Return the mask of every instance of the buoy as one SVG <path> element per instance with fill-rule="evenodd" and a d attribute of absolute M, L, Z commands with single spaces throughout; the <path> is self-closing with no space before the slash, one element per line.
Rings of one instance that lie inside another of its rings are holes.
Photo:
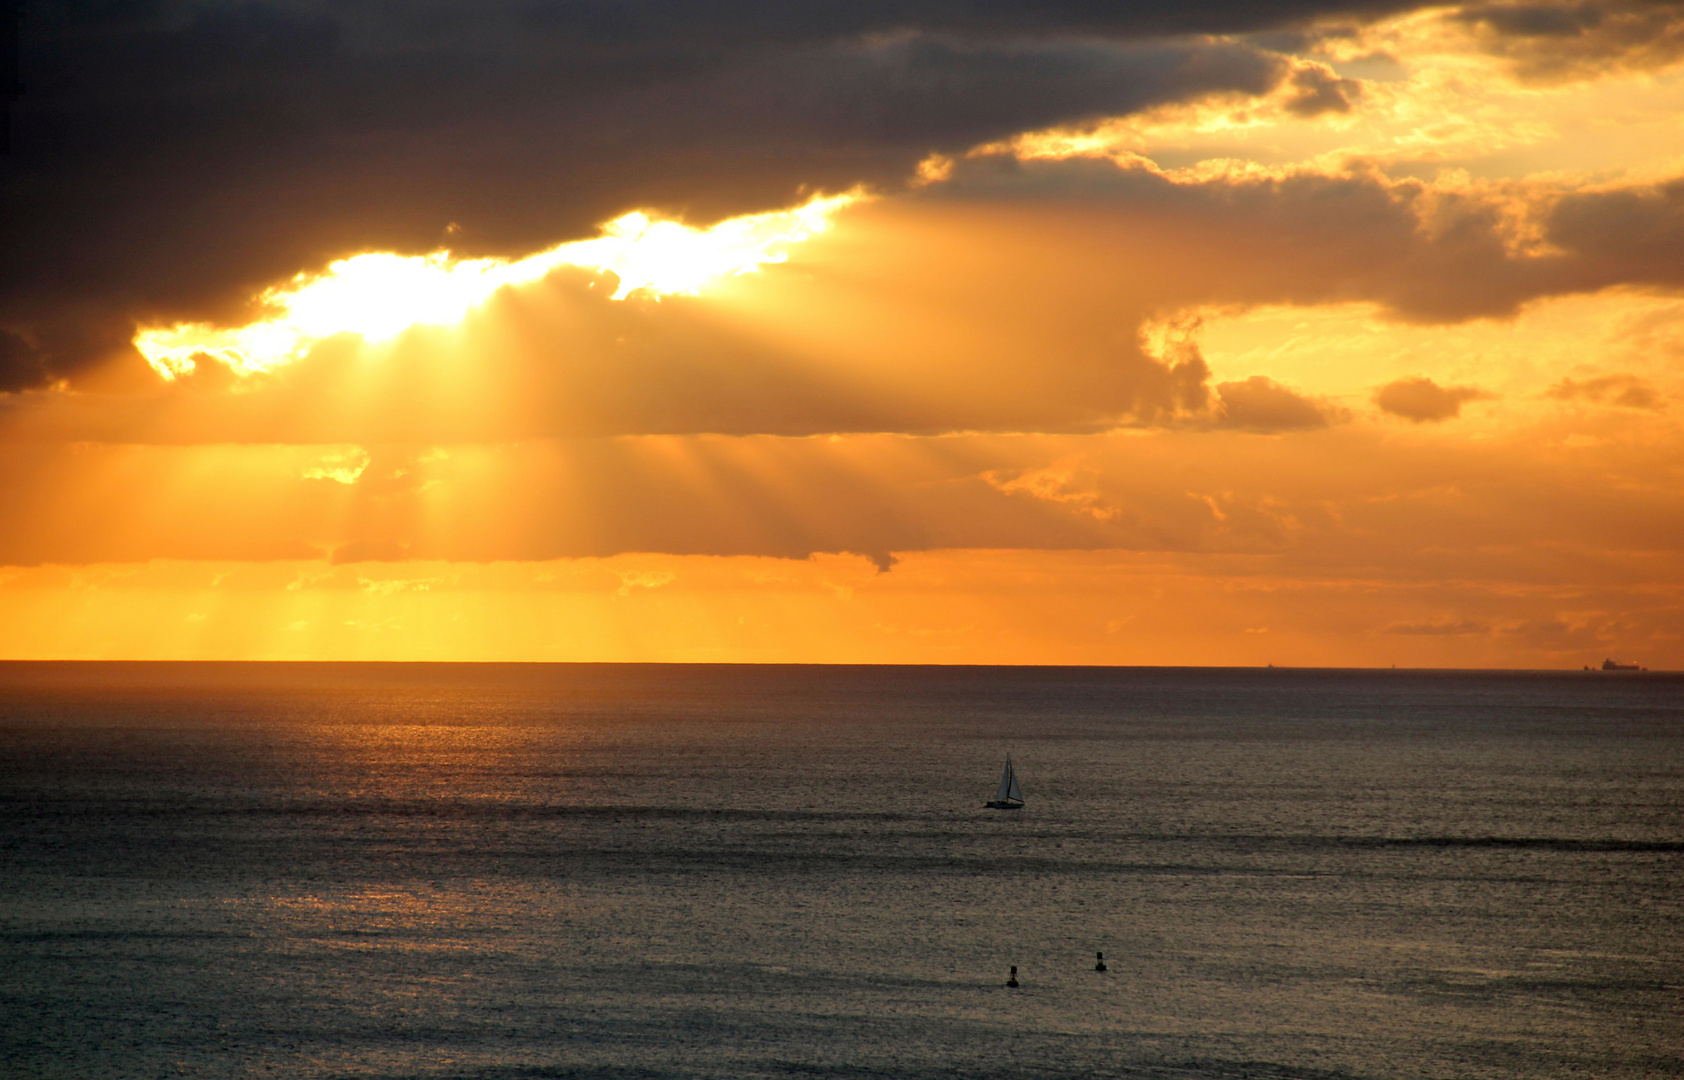
<path fill-rule="evenodd" d="M 1010 967 L 1010 974 L 1006 986 L 1010 988 L 1015 988 L 1019 986 L 1016 976 L 1018 968 L 1015 966 Z"/>
<path fill-rule="evenodd" d="M 1103 952 L 1097 952 L 1097 964 L 1094 969 L 1097 972 L 1105 972 L 1108 970 L 1104 961 Z"/>

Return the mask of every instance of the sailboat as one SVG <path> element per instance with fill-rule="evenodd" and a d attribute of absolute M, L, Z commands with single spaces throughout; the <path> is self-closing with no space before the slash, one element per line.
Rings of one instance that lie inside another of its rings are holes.
<path fill-rule="evenodd" d="M 986 803 L 986 808 L 1001 809 L 1021 809 L 1024 804 L 1023 796 L 1016 777 L 1011 759 L 1008 755 L 994 799 Z"/>

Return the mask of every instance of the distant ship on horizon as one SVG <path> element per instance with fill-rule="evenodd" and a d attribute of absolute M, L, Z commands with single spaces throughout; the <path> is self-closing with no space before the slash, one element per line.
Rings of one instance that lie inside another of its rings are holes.
<path fill-rule="evenodd" d="M 1647 670 L 1636 663 L 1620 663 L 1610 658 L 1606 658 L 1601 666 L 1600 670 L 1604 672 L 1629 671 L 1642 671 Z M 1585 670 L 1595 670 L 1586 665 Z"/>

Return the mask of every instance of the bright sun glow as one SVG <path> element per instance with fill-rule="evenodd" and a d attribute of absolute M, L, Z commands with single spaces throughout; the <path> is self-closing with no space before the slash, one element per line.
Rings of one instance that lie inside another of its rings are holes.
<path fill-rule="evenodd" d="M 240 374 L 251 374 L 299 359 L 321 340 L 348 332 L 372 342 L 388 340 L 415 325 L 452 325 L 503 287 L 536 281 L 563 265 L 614 273 L 620 281 L 614 300 L 642 291 L 655 295 L 694 294 L 713 279 L 756 271 L 761 265 L 785 261 L 788 247 L 827 230 L 836 212 L 866 196 L 856 189 L 840 195 L 816 197 L 797 208 L 731 218 L 704 230 L 634 211 L 607 224 L 599 238 L 567 243 L 514 262 L 500 259 L 455 259 L 445 249 L 422 257 L 370 252 L 335 262 L 322 274 L 297 276 L 288 285 L 267 290 L 260 299 L 274 313 L 269 319 L 230 329 L 195 322 L 140 330 L 133 344 L 166 381 L 193 371 L 196 356 L 207 355 Z"/>

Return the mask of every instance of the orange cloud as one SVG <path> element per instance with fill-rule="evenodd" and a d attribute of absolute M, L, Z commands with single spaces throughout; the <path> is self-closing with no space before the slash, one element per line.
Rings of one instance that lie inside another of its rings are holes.
<path fill-rule="evenodd" d="M 1407 419 L 1415 423 L 1440 422 L 1459 417 L 1463 403 L 1492 397 L 1489 393 L 1474 387 L 1441 387 L 1428 377 L 1414 377 L 1396 380 L 1378 389 L 1375 394 L 1375 402 L 1382 411 Z"/>
<path fill-rule="evenodd" d="M 1243 381 L 1219 383 L 1217 389 L 1221 404 L 1218 420 L 1222 425 L 1257 432 L 1269 432 L 1326 427 L 1330 421 L 1327 412 L 1309 399 L 1264 376 L 1253 376 Z"/>
<path fill-rule="evenodd" d="M 973 159 L 914 196 L 857 208 L 828 233 L 791 249 L 788 263 L 716 284 L 705 297 L 611 299 L 613 278 L 564 267 L 525 285 L 503 289 L 453 327 L 413 327 L 383 345 L 340 336 L 321 340 L 299 361 L 230 383 L 213 362 L 167 386 L 119 393 L 13 395 L 0 408 L 14 437 L 142 442 L 264 442 L 419 445 L 626 434 L 777 434 L 1103 431 L 1117 426 L 1235 423 L 1256 427 L 1314 422 L 1303 408 L 1289 418 L 1279 395 L 1265 416 L 1268 370 L 1225 371 L 1231 405 L 1221 406 L 1199 353 L 1141 337 L 1170 313 L 1196 309 L 1372 303 L 1388 317 L 1425 324 L 1512 317 L 1541 299 L 1623 286 L 1670 289 L 1684 282 L 1672 245 L 1684 221 L 1666 185 L 1621 186 L 1567 193 L 1393 180 L 1373 171 L 1174 176 L 1147 167 L 1089 160 L 1036 162 Z M 1517 242 L 1516 212 L 1535 225 L 1537 243 Z"/>
<path fill-rule="evenodd" d="M 923 132 L 944 109 L 906 98 L 877 150 L 881 197 L 728 218 L 744 206 L 794 203 L 794 182 L 747 185 L 710 229 L 625 217 L 607 235 L 563 245 L 531 240 L 537 207 L 471 258 L 288 243 L 240 264 L 276 268 L 244 324 L 191 267 L 174 287 L 132 286 L 150 320 L 123 360 L 57 383 L 80 334 L 105 349 L 115 322 L 4 316 L 0 376 L 0 428 L 0 654 L 581 659 L 931 660 L 979 662 L 1569 664 L 1620 654 L 1657 666 L 1683 662 L 1684 420 L 1664 406 L 1684 391 L 1684 145 L 1672 6 L 1543 0 L 1305 22 L 1289 34 L 1124 46 L 1059 39 L 1013 47 L 902 36 L 858 48 L 901 72 L 959 71 L 1012 118 Z M 684 203 L 657 179 L 614 192 L 615 207 Z M 1027 109 L 994 76 L 1053 70 Z M 1167 57 L 1179 64 L 1132 83 L 1134 65 Z M 728 162 L 719 174 L 754 179 L 755 162 Z"/>
<path fill-rule="evenodd" d="M 518 260 L 490 258 L 460 259 L 443 250 L 422 257 L 369 252 L 336 261 L 319 274 L 299 273 L 289 285 L 268 288 L 256 301 L 267 317 L 245 325 L 225 327 L 185 323 L 139 330 L 133 344 L 161 377 L 169 381 L 196 371 L 201 357 L 244 377 L 301 359 L 318 343 L 339 335 L 354 335 L 371 344 L 389 340 L 413 327 L 455 325 L 502 289 L 537 281 L 565 266 L 614 276 L 613 301 L 641 291 L 653 296 L 693 295 L 714 278 L 743 275 L 786 259 L 788 248 L 828 229 L 835 214 L 866 197 L 858 190 L 838 196 L 817 196 L 792 209 L 735 217 L 702 229 L 632 211 L 606 224 L 598 238 L 566 243 Z"/>
<path fill-rule="evenodd" d="M 1548 396 L 1557 400 L 1584 400 L 1628 408 L 1652 410 L 1663 407 L 1662 400 L 1656 389 L 1643 380 L 1629 374 L 1620 374 L 1593 378 L 1582 381 L 1566 378 L 1549 389 Z"/>

